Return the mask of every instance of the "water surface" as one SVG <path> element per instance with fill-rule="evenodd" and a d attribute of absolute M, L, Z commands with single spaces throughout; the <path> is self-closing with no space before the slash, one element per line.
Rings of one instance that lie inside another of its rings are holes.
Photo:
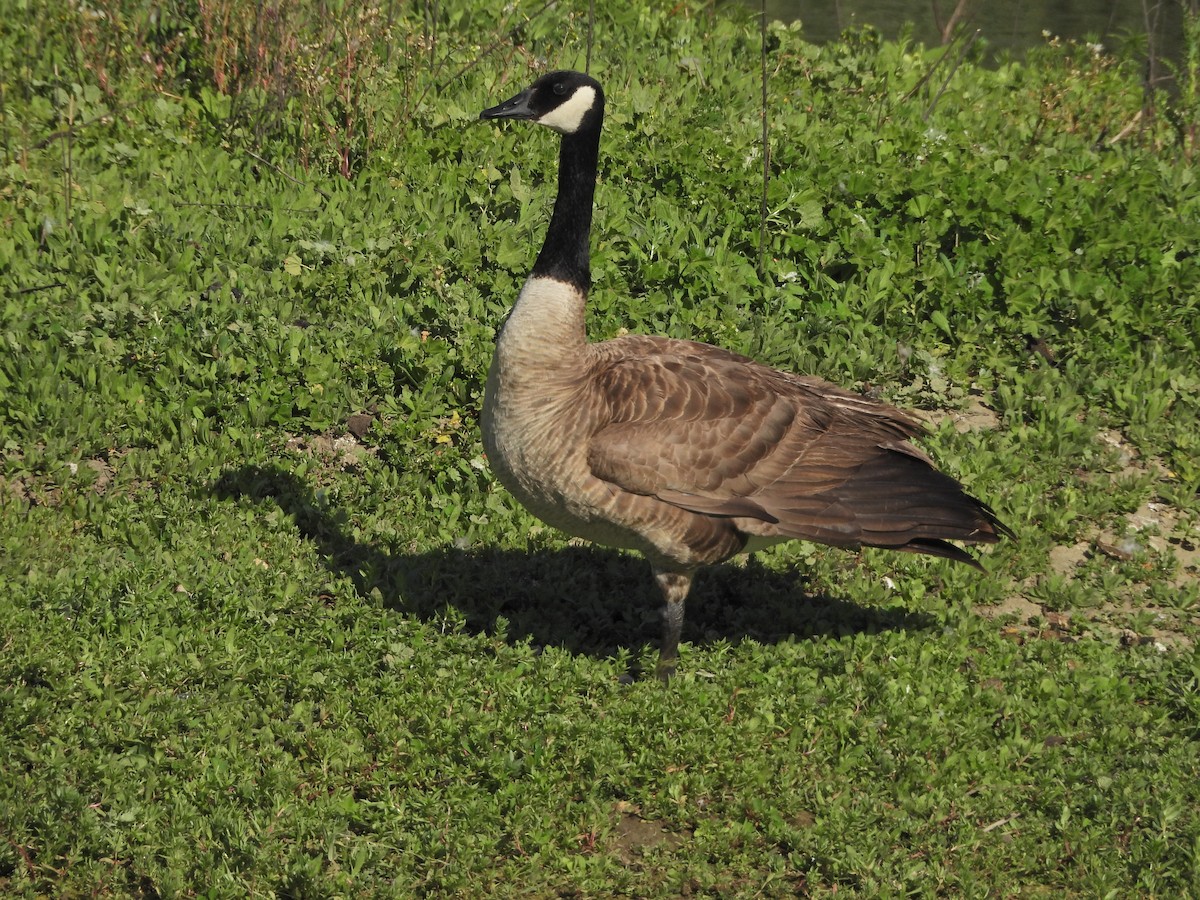
<path fill-rule="evenodd" d="M 1045 34 L 1101 44 L 1113 52 L 1129 46 L 1140 50 L 1136 58 L 1146 58 L 1152 49 L 1157 59 L 1182 59 L 1182 6 L 1179 0 L 992 0 L 971 0 L 962 21 L 967 28 L 978 28 L 991 58 L 1007 54 L 1019 56 L 1027 49 L 1045 44 Z M 913 39 L 932 47 L 942 43 L 938 19 L 944 25 L 955 9 L 955 0 L 767 0 L 767 14 L 773 19 L 802 22 L 807 39 L 819 43 L 836 39 L 844 28 L 870 24 L 886 37 L 897 38 L 908 26 Z M 760 8 L 759 0 L 741 0 L 755 10 Z M 1162 66 L 1155 67 L 1159 76 L 1168 74 Z"/>

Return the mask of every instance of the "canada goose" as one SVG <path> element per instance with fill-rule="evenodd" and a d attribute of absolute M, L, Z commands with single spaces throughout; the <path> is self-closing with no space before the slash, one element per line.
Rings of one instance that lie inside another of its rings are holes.
<path fill-rule="evenodd" d="M 687 596 L 696 570 L 746 551 L 797 538 L 848 548 L 871 546 L 951 558 L 981 568 L 971 555 L 947 540 L 992 544 L 1010 533 L 987 505 L 967 495 L 957 481 L 935 469 L 930 459 L 907 440 L 924 432 L 920 423 L 902 412 L 812 377 L 796 376 L 708 344 L 633 334 L 590 344 L 585 334 L 585 303 L 590 286 L 589 237 L 605 98 L 599 82 L 579 72 L 557 71 L 538 78 L 528 89 L 480 114 L 480 119 L 525 119 L 561 133 L 557 195 L 543 247 L 497 339 L 485 391 L 481 430 L 488 459 L 500 482 L 540 519 L 564 531 L 601 544 L 640 551 L 648 558 L 666 603 L 658 674 L 665 679 L 674 669 Z"/>

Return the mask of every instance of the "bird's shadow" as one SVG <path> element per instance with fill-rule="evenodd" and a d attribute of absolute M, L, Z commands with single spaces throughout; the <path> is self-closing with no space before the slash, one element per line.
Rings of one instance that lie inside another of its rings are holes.
<path fill-rule="evenodd" d="M 364 597 L 378 591 L 388 608 L 427 620 L 443 616 L 450 606 L 462 616 L 468 629 L 495 634 L 501 617 L 508 623 L 503 632 L 510 643 L 523 640 L 602 658 L 659 643 L 661 599 L 646 562 L 637 556 L 598 547 L 570 547 L 524 551 L 507 549 L 446 547 L 412 554 L 355 540 L 345 511 L 328 508 L 300 478 L 278 466 L 250 466 L 229 470 L 211 485 L 211 494 L 225 501 L 275 504 L 294 520 L 301 535 L 315 543 L 328 568 L 349 577 Z M 745 566 L 721 565 L 700 573 L 689 599 L 683 639 L 704 642 L 750 638 L 765 644 L 797 637 L 836 636 L 900 629 L 923 630 L 933 626 L 933 619 L 924 613 L 864 607 L 832 597 L 807 592 L 801 575 L 769 569 L 751 559 Z"/>

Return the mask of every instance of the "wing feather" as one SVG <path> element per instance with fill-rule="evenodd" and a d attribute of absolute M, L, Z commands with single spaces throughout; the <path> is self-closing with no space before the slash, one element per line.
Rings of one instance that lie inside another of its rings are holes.
<path fill-rule="evenodd" d="M 988 507 L 965 494 L 958 482 L 935 469 L 927 456 L 907 440 L 923 432 L 919 423 L 895 409 L 814 379 L 792 376 L 712 346 L 637 335 L 608 342 L 592 379 L 607 411 L 590 441 L 586 455 L 593 474 L 628 492 L 650 496 L 702 515 L 733 518 L 748 533 L 773 537 L 799 537 L 850 548 L 865 544 L 971 559 L 944 539 L 993 542 L 1004 530 Z"/>

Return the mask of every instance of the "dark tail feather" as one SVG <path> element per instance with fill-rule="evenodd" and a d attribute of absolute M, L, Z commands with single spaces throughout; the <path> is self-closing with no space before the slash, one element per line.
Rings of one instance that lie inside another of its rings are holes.
<path fill-rule="evenodd" d="M 805 492 L 803 484 L 785 500 L 766 508 L 778 517 L 780 533 L 846 548 L 869 546 L 947 558 L 982 568 L 971 554 L 950 541 L 972 544 L 994 543 L 1013 535 L 989 506 L 966 493 L 960 482 L 933 467 L 926 459 L 898 448 L 878 448 L 883 452 L 864 462 L 840 481 L 815 494 Z"/>
<path fill-rule="evenodd" d="M 916 539 L 901 546 L 887 548 L 900 551 L 939 557 L 949 559 L 966 564 L 980 571 L 985 571 L 984 567 L 975 557 L 965 550 L 955 545 L 942 540 L 932 539 Z M 990 542 L 996 542 L 994 536 Z"/>

